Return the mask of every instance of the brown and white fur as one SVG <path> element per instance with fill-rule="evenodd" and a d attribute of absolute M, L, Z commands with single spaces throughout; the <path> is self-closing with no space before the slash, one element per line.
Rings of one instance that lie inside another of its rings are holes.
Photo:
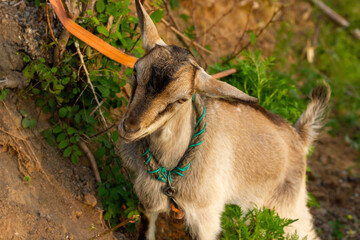
<path fill-rule="evenodd" d="M 169 198 L 163 194 L 162 189 L 165 185 L 146 172 L 144 161 L 139 152 L 139 139 L 147 138 L 151 150 L 161 166 L 171 169 L 175 167 L 187 148 L 194 132 L 195 119 L 191 96 L 195 93 L 202 98 L 207 110 L 206 116 L 207 128 L 204 134 L 204 142 L 197 147 L 194 160 L 189 169 L 176 185 L 177 191 L 175 198 L 180 207 L 184 210 L 186 223 L 190 226 L 194 238 L 201 240 L 209 240 L 216 239 L 221 231 L 220 218 L 226 204 L 237 204 L 245 211 L 255 207 L 275 208 L 277 213 L 282 217 L 299 220 L 286 229 L 287 233 L 297 232 L 300 237 L 306 236 L 310 239 L 318 239 L 313 227 L 312 218 L 307 207 L 307 193 L 305 184 L 306 154 L 310 145 L 317 135 L 317 131 L 322 125 L 322 118 L 330 97 L 330 89 L 326 86 L 319 86 L 313 90 L 309 105 L 294 127 L 280 117 L 269 112 L 257 105 L 256 99 L 225 83 L 212 78 L 196 63 L 194 57 L 186 50 L 173 46 L 168 46 L 161 40 L 153 23 L 139 1 L 135 0 L 144 46 L 147 54 L 135 64 L 134 73 L 133 88 L 127 111 L 119 127 L 120 136 L 126 141 L 122 147 L 122 156 L 125 163 L 136 171 L 135 190 L 146 212 L 149 222 L 146 239 L 155 240 L 155 222 L 159 213 L 169 212 Z"/>

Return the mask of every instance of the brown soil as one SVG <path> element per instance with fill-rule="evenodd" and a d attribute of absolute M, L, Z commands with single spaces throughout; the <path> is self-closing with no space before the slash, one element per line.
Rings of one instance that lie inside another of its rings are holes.
<path fill-rule="evenodd" d="M 0 102 L 0 177 L 1 181 L 0 194 L 0 239 L 87 239 L 105 231 L 107 228 L 102 218 L 102 209 L 96 198 L 96 183 L 92 171 L 85 162 L 74 165 L 67 159 L 62 157 L 62 153 L 57 149 L 49 146 L 37 131 L 22 129 L 20 122 L 22 118 L 18 111 L 23 110 L 33 116 L 36 111 L 34 106 L 26 100 L 19 100 L 12 92 L 4 102 Z M 46 127 L 47 123 L 41 116 L 38 120 L 38 128 Z M 114 239 L 109 234 L 104 239 Z"/>
<path fill-rule="evenodd" d="M 316 145 L 316 150 L 309 160 L 309 166 L 311 171 L 308 175 L 308 189 L 316 198 L 320 206 L 319 208 L 313 207 L 312 212 L 314 216 L 315 225 L 322 239 L 330 239 L 335 236 L 339 239 L 360 239 L 360 177 L 359 154 L 350 144 L 346 143 L 343 136 L 332 137 L 326 135 L 318 141 Z M 338 231 L 342 231 L 343 235 L 339 235 Z M 336 221 L 340 222 L 336 227 Z"/>

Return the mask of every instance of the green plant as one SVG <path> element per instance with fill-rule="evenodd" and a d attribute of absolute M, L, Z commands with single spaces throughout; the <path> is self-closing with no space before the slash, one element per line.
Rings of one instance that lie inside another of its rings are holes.
<path fill-rule="evenodd" d="M 314 22 L 316 22 L 320 30 L 316 39 L 315 57 L 313 62 L 310 63 L 304 56 L 304 51 L 305 41 L 311 39 L 313 29 L 309 29 L 308 36 L 299 40 L 296 33 L 297 29 L 287 23 L 283 23 L 278 32 L 277 37 L 276 49 L 274 54 L 278 60 L 279 71 L 285 71 L 293 77 L 301 88 L 302 93 L 309 94 L 314 85 L 319 81 L 327 81 L 332 89 L 332 98 L 331 96 L 332 109 L 328 123 L 332 136 L 341 133 L 348 134 L 353 141 L 359 143 L 359 138 L 356 134 L 360 125 L 360 117 L 358 109 L 360 108 L 360 70 L 358 66 L 360 65 L 360 46 L 357 40 L 353 38 L 350 31 L 360 27 L 360 20 L 359 16 L 360 6 L 357 1 L 342 1 L 326 0 L 325 3 L 347 18 L 352 24 L 347 28 L 342 28 L 325 18 L 321 10 L 315 8 L 313 15 Z"/>
<path fill-rule="evenodd" d="M 26 175 L 28 176 L 24 176 L 24 178 L 23 178 L 26 182 L 30 184 L 30 179 L 31 181 L 30 176 Z"/>
<path fill-rule="evenodd" d="M 299 92 L 295 86 L 295 81 L 288 75 L 278 72 L 274 67 L 274 57 L 263 58 L 259 49 L 254 51 L 247 51 L 243 53 L 243 60 L 234 60 L 225 65 L 216 64 L 209 67 L 209 72 L 212 73 L 223 71 L 233 67 L 238 71 L 230 76 L 221 79 L 249 94 L 258 98 L 261 106 L 273 112 L 282 116 L 290 122 L 293 123 L 297 120 L 305 108 L 305 102 L 299 99 Z"/>
<path fill-rule="evenodd" d="M 36 105 L 48 116 L 51 127 L 43 131 L 42 134 L 48 143 L 61 149 L 64 157 L 69 157 L 74 164 L 78 163 L 82 154 L 78 146 L 79 141 L 91 141 L 97 148 L 94 155 L 97 161 L 102 182 L 98 184 L 98 195 L 102 201 L 104 212 L 104 219 L 112 225 L 116 225 L 121 219 L 138 215 L 138 200 L 132 190 L 131 175 L 123 170 L 116 143 L 118 139 L 117 129 L 113 128 L 116 124 L 110 113 L 113 109 L 120 108 L 128 103 L 119 93 L 132 73 L 132 69 L 122 70 L 121 66 L 98 53 L 81 42 L 79 48 L 84 60 L 85 66 L 89 73 L 91 84 L 90 85 L 78 55 L 75 43 L 76 39 L 71 37 L 68 42 L 62 59 L 58 65 L 51 65 L 47 59 L 34 60 L 25 55 L 23 59 L 27 64 L 23 71 L 29 82 L 29 87 L 24 91 L 36 99 Z M 90 31 L 94 31 L 100 37 L 112 45 L 140 58 L 144 52 L 140 45 L 137 29 L 137 18 L 130 15 L 129 0 L 122 1 L 98 0 L 96 4 L 97 15 L 87 10 L 88 18 L 79 17 L 82 26 Z M 151 14 L 155 21 L 160 21 L 163 15 L 162 9 Z M 96 103 L 92 87 L 100 104 Z M 128 224 L 129 229 L 134 228 L 135 224 Z M 109 22 L 110 16 L 114 17 L 114 22 Z M 49 43 L 49 48 L 55 44 Z"/>
<path fill-rule="evenodd" d="M 24 128 L 28 128 L 32 129 L 36 127 L 37 123 L 35 119 L 31 118 L 24 110 L 20 110 L 20 114 L 24 117 L 23 118 L 21 122 L 22 127 Z"/>
<path fill-rule="evenodd" d="M 8 89 L 0 89 L 0 101 L 3 101 L 6 97 L 10 90 Z"/>
<path fill-rule="evenodd" d="M 341 224 L 339 220 L 336 219 L 335 221 L 330 221 L 330 225 L 332 226 L 333 230 L 333 235 L 335 238 L 336 239 L 343 239 L 344 235 L 341 230 L 344 229 L 345 225 Z"/>
<path fill-rule="evenodd" d="M 283 219 L 276 214 L 274 208 L 273 210 L 265 209 L 266 208 L 261 209 L 255 208 L 246 213 L 245 216 L 240 207 L 233 205 L 228 205 L 222 217 L 222 228 L 223 226 L 222 238 L 223 240 L 244 239 L 244 240 L 269 239 L 298 239 L 298 236 L 295 234 L 291 236 L 285 236 L 284 227 L 288 226 L 297 220 Z"/>

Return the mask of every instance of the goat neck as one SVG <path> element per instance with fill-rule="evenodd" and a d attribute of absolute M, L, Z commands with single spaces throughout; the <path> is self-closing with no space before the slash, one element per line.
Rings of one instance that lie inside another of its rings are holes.
<path fill-rule="evenodd" d="M 154 155 L 159 160 L 159 165 L 163 166 L 167 169 L 172 169 L 177 166 L 179 161 L 187 149 L 192 136 L 195 123 L 195 116 L 191 100 L 186 101 L 178 112 L 176 112 L 173 117 L 168 120 L 162 127 L 153 133 L 149 135 L 148 140 L 150 148 Z"/>

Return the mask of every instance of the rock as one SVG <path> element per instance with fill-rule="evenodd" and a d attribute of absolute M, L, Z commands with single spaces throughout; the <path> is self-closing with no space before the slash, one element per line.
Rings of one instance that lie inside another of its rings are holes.
<path fill-rule="evenodd" d="M 5 88 L 13 88 L 24 89 L 28 84 L 28 83 L 22 73 L 17 71 L 11 71 L 3 73 L 2 74 L 0 70 L 0 89 Z"/>
<path fill-rule="evenodd" d="M 90 194 L 88 194 L 84 196 L 85 204 L 90 205 L 88 206 L 95 207 L 97 205 L 97 201 L 96 197 Z"/>
<path fill-rule="evenodd" d="M 79 219 L 82 214 L 83 214 L 82 211 L 77 210 L 73 212 L 73 215 L 74 219 Z"/>

